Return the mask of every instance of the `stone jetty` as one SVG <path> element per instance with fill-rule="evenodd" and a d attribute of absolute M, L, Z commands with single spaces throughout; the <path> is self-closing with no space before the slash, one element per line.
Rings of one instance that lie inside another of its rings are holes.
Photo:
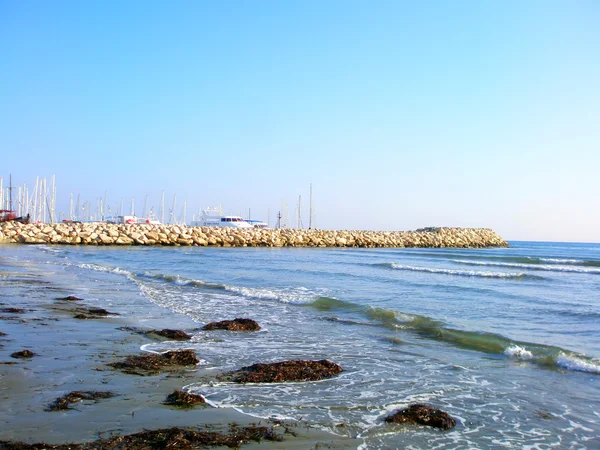
<path fill-rule="evenodd" d="M 403 247 L 439 248 L 443 247 L 462 248 L 508 247 L 507 243 L 493 230 L 484 228 L 466 228 L 432 227 L 424 228 L 413 231 L 378 231 L 299 229 L 245 229 L 210 227 L 189 227 L 181 225 L 86 223 L 26 224 L 14 222 L 0 223 L 0 243 L 84 245 L 108 245 L 187 246 L 254 247 L 382 247 L 392 248 Z"/>

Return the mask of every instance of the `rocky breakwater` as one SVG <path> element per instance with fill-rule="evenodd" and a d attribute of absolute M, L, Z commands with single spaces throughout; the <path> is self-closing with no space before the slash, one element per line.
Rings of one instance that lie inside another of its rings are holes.
<path fill-rule="evenodd" d="M 207 227 L 189 227 L 178 225 L 119 224 L 97 223 L 22 224 L 15 222 L 0 223 L 0 243 L 51 244 L 78 245 L 142 245 L 243 247 L 247 246 L 268 247 L 422 247 L 434 248 L 445 247 L 463 248 L 508 247 L 507 243 L 492 229 L 435 227 L 424 228 L 413 231 L 378 231 L 275 229 L 246 229 Z"/>

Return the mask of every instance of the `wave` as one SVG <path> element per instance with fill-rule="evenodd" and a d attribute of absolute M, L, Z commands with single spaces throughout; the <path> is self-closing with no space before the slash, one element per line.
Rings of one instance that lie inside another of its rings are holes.
<path fill-rule="evenodd" d="M 247 297 L 280 301 L 286 303 L 292 302 L 322 311 L 339 311 L 346 314 L 356 314 L 363 320 L 351 321 L 353 325 L 381 326 L 387 328 L 412 333 L 420 337 L 465 349 L 492 354 L 504 355 L 512 359 L 534 363 L 547 368 L 600 374 L 600 361 L 558 347 L 515 341 L 495 333 L 461 330 L 449 328 L 443 322 L 430 317 L 407 313 L 390 309 L 359 304 L 321 295 L 313 290 L 300 287 L 290 288 L 255 288 L 239 287 L 188 279 L 177 276 L 145 273 L 137 275 L 124 269 L 93 264 L 69 264 L 85 269 L 119 274 L 138 281 L 143 277 L 184 286 L 191 286 L 203 289 L 216 289 Z M 334 321 L 342 326 L 349 321 L 344 320 Z"/>
<path fill-rule="evenodd" d="M 41 244 L 36 247 L 38 249 L 46 253 L 57 254 L 64 254 L 66 253 L 64 249 L 59 246 L 53 246 L 45 244 Z"/>
<path fill-rule="evenodd" d="M 506 356 L 522 361 L 528 361 L 547 368 L 556 369 L 565 369 L 571 371 L 581 371 L 600 374 L 600 361 L 583 355 L 553 346 L 515 341 L 495 333 L 468 331 L 452 329 L 441 326 L 432 326 L 420 324 L 415 324 L 412 328 L 418 335 L 442 342 L 465 349 Z"/>
<path fill-rule="evenodd" d="M 510 357 L 517 359 L 525 360 L 529 360 L 533 359 L 533 353 L 525 348 L 518 345 L 513 344 L 504 350 L 504 354 Z"/>
<path fill-rule="evenodd" d="M 362 311 L 366 308 L 361 305 L 335 298 L 320 296 L 314 300 L 310 303 L 305 304 L 314 308 L 320 311 L 342 310 L 346 312 L 358 312 Z"/>
<path fill-rule="evenodd" d="M 600 267 L 600 261 L 592 259 L 579 259 L 552 257 L 514 256 L 491 255 L 487 254 L 474 253 L 470 250 L 466 250 L 462 252 L 457 252 L 450 249 L 447 251 L 442 251 L 436 250 L 428 251 L 407 249 L 407 251 L 401 251 L 396 249 L 387 253 L 389 255 L 398 255 L 404 257 L 422 257 L 436 259 L 450 259 L 455 258 L 459 259 L 468 256 L 470 259 L 478 261 L 485 261 L 515 263 L 532 264 L 547 264 L 570 265 L 589 267 Z M 381 253 L 373 253 L 381 257 Z"/>
<path fill-rule="evenodd" d="M 84 269 L 108 273 L 113 273 L 126 276 L 126 277 L 131 278 L 135 277 L 135 274 L 133 272 L 117 267 L 104 266 L 96 264 L 88 263 L 75 264 L 73 263 L 66 263 L 66 265 L 78 267 Z"/>
<path fill-rule="evenodd" d="M 600 274 L 600 268 L 580 267 L 567 266 L 563 265 L 545 264 L 531 264 L 504 262 L 489 262 L 469 260 L 453 260 L 454 263 L 467 265 L 478 266 L 500 267 L 515 268 L 540 271 L 563 272 L 577 273 L 594 274 Z"/>
<path fill-rule="evenodd" d="M 583 355 L 553 346 L 515 341 L 494 333 L 457 330 L 438 326 L 428 327 L 418 326 L 413 330 L 419 335 L 450 344 L 458 347 L 492 354 L 505 355 L 513 359 L 531 362 L 547 368 L 557 369 L 558 368 L 573 371 L 582 371 L 600 374 L 600 361 L 587 357 Z"/>
<path fill-rule="evenodd" d="M 223 291 L 244 297 L 265 300 L 273 300 L 285 303 L 302 303 L 312 302 L 315 298 L 319 298 L 319 293 L 303 287 L 260 288 L 256 287 L 233 286 L 229 285 L 209 282 L 193 279 L 187 279 L 177 275 L 155 274 L 147 272 L 139 276 L 167 282 L 180 286 L 189 286 L 209 290 Z"/>
<path fill-rule="evenodd" d="M 432 267 L 414 266 L 395 263 L 381 263 L 373 265 L 399 270 L 422 272 L 440 274 L 471 277 L 496 278 L 505 278 L 509 279 L 528 278 L 534 278 L 539 279 L 542 277 L 534 277 L 523 272 L 514 272 L 510 273 L 504 272 L 474 271 Z"/>
<path fill-rule="evenodd" d="M 177 285 L 182 286 L 190 286 L 202 288 L 209 290 L 218 290 L 223 291 L 227 290 L 227 286 L 222 284 L 202 281 L 203 280 L 189 279 L 184 278 L 177 275 L 170 275 L 158 273 L 159 274 L 153 274 L 149 272 L 145 272 L 145 273 L 137 275 L 141 278 L 149 278 L 154 280 L 163 281 Z"/>
<path fill-rule="evenodd" d="M 532 362 L 546 368 L 580 371 L 600 374 L 600 361 L 555 346 L 515 341 L 501 335 L 493 333 L 453 329 L 445 326 L 443 322 L 426 316 L 406 313 L 389 309 L 362 305 L 337 299 L 320 297 L 307 305 L 320 310 L 336 310 L 349 313 L 359 313 L 368 321 L 364 322 L 336 320 L 335 323 L 357 325 L 374 325 L 374 322 L 383 327 L 411 332 L 423 338 L 441 342 L 464 349 L 499 355 L 504 355 L 516 360 Z"/>
<path fill-rule="evenodd" d="M 264 288 L 242 287 L 185 278 L 178 275 L 146 272 L 137 274 L 123 269 L 107 266 L 103 266 L 95 264 L 73 264 L 78 267 L 91 270 L 120 274 L 138 282 L 145 279 L 154 281 L 170 283 L 179 286 L 185 286 L 199 288 L 203 290 L 227 292 L 244 297 L 258 299 L 275 300 L 284 303 L 297 303 L 301 304 L 311 302 L 317 298 L 321 298 L 319 293 L 302 287 L 276 288 Z"/>
<path fill-rule="evenodd" d="M 243 287 L 227 286 L 226 290 L 245 297 L 266 300 L 273 300 L 284 303 L 288 303 L 303 304 L 314 301 L 315 297 L 320 298 L 314 291 L 301 287 L 291 288 L 255 288 Z"/>
<path fill-rule="evenodd" d="M 571 259 L 551 258 L 529 258 L 534 263 L 538 261 L 544 263 L 558 264 L 565 265 L 576 265 L 596 267 L 600 267 L 600 261 L 592 260 Z"/>
<path fill-rule="evenodd" d="M 572 354 L 560 353 L 556 359 L 557 364 L 562 368 L 568 370 L 578 371 L 591 373 L 600 374 L 600 362 L 587 358 Z"/>
<path fill-rule="evenodd" d="M 600 267 L 600 261 L 596 260 L 549 257 L 533 257 L 529 256 L 515 257 L 484 257 L 480 256 L 470 255 L 468 257 L 477 260 L 488 260 L 502 262 L 508 262 L 530 264 L 574 265 L 588 267 Z M 461 257 L 465 256 L 464 254 L 459 256 Z"/>

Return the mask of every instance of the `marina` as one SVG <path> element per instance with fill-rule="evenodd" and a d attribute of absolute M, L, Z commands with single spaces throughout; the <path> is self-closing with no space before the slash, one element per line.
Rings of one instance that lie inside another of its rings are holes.
<path fill-rule="evenodd" d="M 116 206 L 111 207 L 107 196 L 99 197 L 93 202 L 81 199 L 80 195 L 69 194 L 68 212 L 57 212 L 57 201 L 55 175 L 52 175 L 50 185 L 45 178 L 37 177 L 31 195 L 26 183 L 15 187 L 12 183 L 12 174 L 9 178 L 9 186 L 3 186 L 3 178 L 0 179 L 0 219 L 5 220 L 28 217 L 32 223 L 94 223 L 149 224 L 155 225 L 162 224 L 190 226 L 208 226 L 242 228 L 269 228 L 269 221 L 250 219 L 250 210 L 248 209 L 246 219 L 239 215 L 226 214 L 221 206 L 203 208 L 189 220 L 187 216 L 187 202 L 184 201 L 181 210 L 177 213 L 177 198 L 174 194 L 171 208 L 165 208 L 165 193 L 162 191 L 158 213 L 154 207 L 149 207 L 149 196 L 145 195 L 143 212 L 136 215 L 135 198 L 131 199 L 129 209 L 126 209 L 123 197 Z M 288 228 L 287 221 L 281 221 L 281 211 L 275 228 Z M 297 228 L 303 228 L 300 216 L 300 199 L 297 208 Z M 282 209 L 286 212 L 285 202 L 282 202 Z M 312 224 L 312 202 L 310 213 Z M 310 187 L 312 199 L 312 183 Z"/>

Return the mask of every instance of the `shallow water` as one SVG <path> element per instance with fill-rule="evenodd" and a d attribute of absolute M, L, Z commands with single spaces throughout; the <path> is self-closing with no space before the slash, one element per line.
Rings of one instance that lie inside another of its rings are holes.
<path fill-rule="evenodd" d="M 0 273 L 13 262 L 77 281 L 72 288 L 91 299 L 98 293 L 98 307 L 106 303 L 107 291 L 124 298 L 127 311 L 152 326 L 172 323 L 173 313 L 186 315 L 200 326 L 210 321 L 247 317 L 257 320 L 264 329 L 258 333 L 196 332 L 192 343 L 161 342 L 143 346 L 148 352 L 193 347 L 201 359 L 198 380 L 185 388 L 204 395 L 214 406 L 231 406 L 251 416 L 302 419 L 334 433 L 362 437 L 366 448 L 600 448 L 600 402 L 600 245 L 514 242 L 509 249 L 462 250 L 450 249 L 286 249 L 169 247 L 165 248 L 130 247 L 2 246 L 0 253 Z M 216 374 L 258 362 L 274 362 L 286 359 L 330 359 L 345 368 L 340 376 L 320 382 L 265 385 L 236 385 L 216 381 Z M 415 402 L 425 402 L 451 413 L 459 424 L 447 433 L 420 427 L 389 426 L 381 420 L 393 410 Z"/>

